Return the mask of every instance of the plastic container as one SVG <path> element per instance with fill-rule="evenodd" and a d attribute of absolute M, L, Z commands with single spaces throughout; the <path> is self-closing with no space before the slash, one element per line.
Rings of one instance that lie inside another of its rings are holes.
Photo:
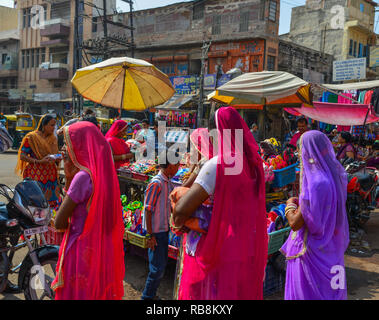
<path fill-rule="evenodd" d="M 281 188 L 296 181 L 296 167 L 298 166 L 298 162 L 285 168 L 278 170 L 274 170 L 274 180 L 272 184 L 273 189 L 274 188 Z"/>
<path fill-rule="evenodd" d="M 133 173 L 133 174 L 132 178 L 138 180 L 145 181 L 149 179 L 149 176 L 144 174 L 137 173 Z"/>
<path fill-rule="evenodd" d="M 179 252 L 179 249 L 177 247 L 169 245 L 168 248 L 168 257 L 173 259 L 176 260 Z"/>
<path fill-rule="evenodd" d="M 288 227 L 283 229 L 282 229 L 268 234 L 269 238 L 268 249 L 268 255 L 270 255 L 278 251 L 282 246 L 286 240 L 292 228 Z"/>
<path fill-rule="evenodd" d="M 54 227 L 48 226 L 48 232 L 44 233 L 44 234 L 47 244 L 54 245 L 61 245 L 62 239 L 63 241 L 64 232 L 58 232 Z"/>
<path fill-rule="evenodd" d="M 144 236 L 139 235 L 135 233 L 128 231 L 126 231 L 127 235 L 127 239 L 130 243 L 134 245 L 145 249 L 146 247 L 147 249 L 147 238 Z"/>

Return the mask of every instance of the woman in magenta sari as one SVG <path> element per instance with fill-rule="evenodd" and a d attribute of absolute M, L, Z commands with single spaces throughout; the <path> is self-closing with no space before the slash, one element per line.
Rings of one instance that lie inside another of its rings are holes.
<path fill-rule="evenodd" d="M 123 282 L 125 268 L 124 261 L 123 241 L 124 227 L 121 214 L 122 210 L 120 199 L 119 183 L 114 168 L 110 146 L 100 131 L 94 124 L 87 122 L 79 122 L 63 129 L 67 152 L 65 156 L 65 171 L 68 181 L 68 191 L 56 217 L 55 224 L 56 229 L 66 229 L 60 248 L 56 277 L 52 284 L 56 300 L 120 300 L 124 295 Z"/>
<path fill-rule="evenodd" d="M 129 163 L 130 159 L 133 158 L 133 154 L 130 152 L 130 148 L 126 142 L 122 139 L 126 134 L 127 129 L 128 125 L 126 121 L 122 120 L 116 120 L 112 125 L 108 132 L 106 133 L 105 137 L 111 146 L 114 161 L 116 170 L 122 166 Z"/>
<path fill-rule="evenodd" d="M 292 229 L 288 239 L 281 249 L 287 260 L 287 270 L 285 290 L 285 300 L 341 300 L 347 298 L 346 282 L 344 262 L 344 255 L 349 243 L 349 235 L 348 222 L 345 207 L 347 192 L 347 177 L 344 169 L 335 156 L 332 144 L 326 135 L 318 131 L 308 131 L 300 139 L 301 179 L 301 187 L 300 199 L 292 198 L 287 201 L 286 216 Z"/>
<path fill-rule="evenodd" d="M 217 155 L 207 162 L 203 167 L 194 183 L 189 190 L 176 204 L 173 213 L 174 222 L 177 227 L 183 226 L 195 211 L 210 197 L 214 198 L 209 227 L 207 233 L 202 235 L 192 255 L 185 253 L 183 270 L 179 292 L 179 299 L 188 300 L 247 300 L 263 298 L 263 280 L 267 257 L 267 235 L 265 203 L 265 184 L 262 160 L 257 152 L 259 148 L 246 124 L 235 109 L 229 107 L 218 109 L 215 118 L 218 134 L 218 150 Z"/>

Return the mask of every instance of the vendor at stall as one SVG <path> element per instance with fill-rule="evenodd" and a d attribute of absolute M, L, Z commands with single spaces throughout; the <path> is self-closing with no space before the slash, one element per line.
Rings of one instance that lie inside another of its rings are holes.
<path fill-rule="evenodd" d="M 294 135 L 289 143 L 295 147 L 297 146 L 297 143 L 301 136 L 307 131 L 308 131 L 308 123 L 305 117 L 301 117 L 296 121 L 298 130 Z"/>
<path fill-rule="evenodd" d="M 340 147 L 337 154 L 337 158 L 340 162 L 347 158 L 351 158 L 351 159 L 355 160 L 357 155 L 354 147 L 352 143 L 353 139 L 352 135 L 348 132 L 341 132 L 339 135 L 339 139 L 338 141 L 340 145 Z"/>
<path fill-rule="evenodd" d="M 129 163 L 130 159 L 132 159 L 134 155 L 130 152 L 130 148 L 128 144 L 122 139 L 126 134 L 128 124 L 123 120 L 118 120 L 113 123 L 110 129 L 105 136 L 111 147 L 113 155 L 114 162 L 115 164 L 115 168 L 118 169 L 122 166 Z"/>

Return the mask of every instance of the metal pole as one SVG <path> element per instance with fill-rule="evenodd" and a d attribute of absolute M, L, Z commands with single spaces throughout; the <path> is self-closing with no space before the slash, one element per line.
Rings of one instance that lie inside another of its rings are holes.
<path fill-rule="evenodd" d="M 106 4 L 106 0 L 103 0 L 103 22 L 104 40 L 104 50 L 103 57 L 104 55 L 104 60 L 108 59 L 108 38 L 107 25 L 107 21 Z"/>
<path fill-rule="evenodd" d="M 197 118 L 197 127 L 200 127 L 203 114 L 203 110 L 204 106 L 203 102 L 204 96 L 204 84 L 205 64 L 205 60 L 208 53 L 209 48 L 211 44 L 211 42 L 212 41 L 208 42 L 203 41 L 202 51 L 201 64 L 200 85 L 200 98 L 198 111 Z"/>
<path fill-rule="evenodd" d="M 133 59 L 134 57 L 134 32 L 133 27 L 134 29 L 133 20 L 133 1 L 131 0 L 129 1 L 130 7 L 130 18 L 131 36 L 131 55 Z"/>

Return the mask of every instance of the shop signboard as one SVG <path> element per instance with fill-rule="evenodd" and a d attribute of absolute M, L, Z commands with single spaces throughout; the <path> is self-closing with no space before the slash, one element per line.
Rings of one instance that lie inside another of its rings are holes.
<path fill-rule="evenodd" d="M 169 78 L 174 87 L 176 92 L 176 94 L 196 94 L 199 89 L 199 77 L 195 76 L 174 76 Z"/>
<path fill-rule="evenodd" d="M 204 78 L 204 90 L 209 90 L 207 91 L 215 90 L 216 88 L 216 74 L 206 74 Z M 223 74 L 218 80 L 217 84 L 217 88 L 221 86 L 231 80 L 232 75 L 228 74 Z"/>
<path fill-rule="evenodd" d="M 333 63 L 333 82 L 341 81 L 356 80 L 366 79 L 366 58 L 357 58 L 359 59 L 354 59 L 335 61 Z"/>

